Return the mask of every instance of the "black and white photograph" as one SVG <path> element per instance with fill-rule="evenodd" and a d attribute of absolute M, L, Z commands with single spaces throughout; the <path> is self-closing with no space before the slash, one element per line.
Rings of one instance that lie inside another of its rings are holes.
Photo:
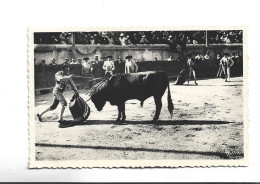
<path fill-rule="evenodd" d="M 248 165 L 247 104 L 247 29 L 243 27 L 229 27 L 220 29 L 210 28 L 192 29 L 147 29 L 143 30 L 123 29 L 116 30 L 61 29 L 29 29 L 29 82 L 30 100 L 29 104 L 30 155 L 30 168 L 54 167 L 133 167 L 226 166 L 244 166 Z"/>

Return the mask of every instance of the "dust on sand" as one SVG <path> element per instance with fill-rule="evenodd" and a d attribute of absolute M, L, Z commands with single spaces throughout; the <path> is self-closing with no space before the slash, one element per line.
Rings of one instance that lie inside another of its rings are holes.
<path fill-rule="evenodd" d="M 136 100 L 130 100 L 126 102 L 126 111 L 127 121 L 122 123 L 115 122 L 117 115 L 117 107 L 107 103 L 102 111 L 98 112 L 91 101 L 87 102 L 91 109 L 90 115 L 86 123 L 68 128 L 58 128 L 57 118 L 60 112 L 60 106 L 55 110 L 50 112 L 43 116 L 44 122 L 39 122 L 35 114 L 35 141 L 36 145 L 35 152 L 36 160 L 107 160 L 117 160 L 121 159 L 140 160 L 147 159 L 151 160 L 174 159 L 231 159 L 225 152 L 234 152 L 238 153 L 238 158 L 243 157 L 243 100 L 242 96 L 243 81 L 243 77 L 232 78 L 232 82 L 226 83 L 221 79 L 198 80 L 199 86 L 191 85 L 176 86 L 170 81 L 170 88 L 174 106 L 174 114 L 172 120 L 167 109 L 167 93 L 165 93 L 162 100 L 163 104 L 159 122 L 151 122 L 155 112 L 155 105 L 152 97 L 146 100 L 142 109 L 140 106 L 140 102 Z M 52 94 L 41 95 L 36 97 L 35 108 L 36 113 L 40 112 L 47 108 L 52 100 Z M 64 114 L 64 119 L 72 119 L 68 107 Z M 73 93 L 72 92 L 64 92 L 68 103 Z M 84 98 L 85 91 L 83 89 L 79 94 Z"/>

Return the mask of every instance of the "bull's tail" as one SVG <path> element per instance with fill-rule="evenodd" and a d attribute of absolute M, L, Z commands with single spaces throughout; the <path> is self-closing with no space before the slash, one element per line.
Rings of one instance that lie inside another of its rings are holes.
<path fill-rule="evenodd" d="M 171 116 L 172 119 L 173 113 L 174 106 L 172 102 L 170 90 L 169 83 L 168 81 L 168 98 L 167 96 L 168 100 L 168 110 Z"/>

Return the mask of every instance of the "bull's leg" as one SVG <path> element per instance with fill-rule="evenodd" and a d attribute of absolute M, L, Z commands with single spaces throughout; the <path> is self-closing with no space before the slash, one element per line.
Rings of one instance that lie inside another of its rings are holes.
<path fill-rule="evenodd" d="M 118 106 L 118 116 L 116 120 L 116 121 L 120 121 L 121 117 L 121 108 L 119 104 Z"/>
<path fill-rule="evenodd" d="M 140 105 L 141 109 L 143 106 L 144 102 L 145 101 L 141 100 Z"/>
<path fill-rule="evenodd" d="M 125 112 L 125 101 L 124 103 L 123 101 L 121 110 L 122 116 L 122 121 L 125 121 L 126 117 Z"/>
<path fill-rule="evenodd" d="M 156 108 L 155 117 L 154 115 L 153 121 L 157 121 L 159 118 L 160 113 L 162 106 L 161 97 L 158 97 L 154 96 L 155 106 L 156 104 Z"/>

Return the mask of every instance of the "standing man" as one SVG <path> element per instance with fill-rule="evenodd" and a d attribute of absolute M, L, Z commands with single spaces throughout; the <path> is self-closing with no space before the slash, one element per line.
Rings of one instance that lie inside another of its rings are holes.
<path fill-rule="evenodd" d="M 117 58 L 119 59 L 114 62 L 115 68 L 115 73 L 119 74 L 117 73 L 123 73 L 125 69 L 125 65 L 124 67 L 125 63 L 125 61 L 123 60 L 121 56 L 120 56 Z"/>
<path fill-rule="evenodd" d="M 104 62 L 103 66 L 103 70 L 105 70 L 105 74 L 110 73 L 108 74 L 113 75 L 113 71 L 115 70 L 115 66 L 113 61 L 111 60 L 112 58 L 112 56 L 108 56 L 106 61 Z"/>
<path fill-rule="evenodd" d="M 90 70 L 92 73 L 94 78 L 96 75 L 95 76 L 96 71 L 96 65 L 97 65 L 99 61 L 98 60 L 98 55 L 95 55 L 94 58 L 94 60 L 90 62 Z"/>
<path fill-rule="evenodd" d="M 84 57 L 86 58 L 83 58 L 83 62 L 81 63 L 83 67 L 84 70 L 90 70 L 89 58 L 88 57 Z"/>
<path fill-rule="evenodd" d="M 54 58 L 52 58 L 51 63 L 48 65 L 52 66 L 57 65 L 56 63 L 56 59 Z"/>
<path fill-rule="evenodd" d="M 77 61 L 78 59 L 77 63 L 78 62 L 77 64 L 82 64 L 82 58 L 78 58 Z"/>
<path fill-rule="evenodd" d="M 221 65 L 225 75 L 225 82 L 230 82 L 230 68 L 233 66 L 234 62 L 231 58 L 228 53 L 224 53 L 224 55 L 222 59 L 220 61 L 220 65 Z"/>
<path fill-rule="evenodd" d="M 66 65 L 70 64 L 69 63 L 69 59 L 67 58 L 65 58 L 63 63 L 61 64 Z"/>
<path fill-rule="evenodd" d="M 126 56 L 125 59 L 126 59 L 125 66 L 125 73 L 136 73 L 138 71 L 138 67 L 135 61 L 132 60 L 132 56 Z"/>
<path fill-rule="evenodd" d="M 67 84 L 69 84 L 76 94 L 78 95 L 77 89 L 76 86 L 73 81 L 72 78 L 74 75 L 68 75 L 69 69 L 68 65 L 62 65 L 61 70 L 59 71 L 55 74 L 56 84 L 53 90 L 53 101 L 51 105 L 46 110 L 39 114 L 37 114 L 37 116 L 40 122 L 42 122 L 42 116 L 47 112 L 56 109 L 59 103 L 60 103 L 62 107 L 61 110 L 58 122 L 61 123 L 63 122 L 63 114 L 65 109 L 67 105 L 67 102 L 64 96 L 63 97 L 63 93 L 65 89 Z"/>
<path fill-rule="evenodd" d="M 188 86 L 189 84 L 190 78 L 193 73 L 193 76 L 195 81 L 195 85 L 198 85 L 196 81 L 196 73 L 194 68 L 195 66 L 195 62 L 192 57 L 192 54 L 188 54 L 187 59 L 187 64 L 189 72 L 188 82 Z"/>

